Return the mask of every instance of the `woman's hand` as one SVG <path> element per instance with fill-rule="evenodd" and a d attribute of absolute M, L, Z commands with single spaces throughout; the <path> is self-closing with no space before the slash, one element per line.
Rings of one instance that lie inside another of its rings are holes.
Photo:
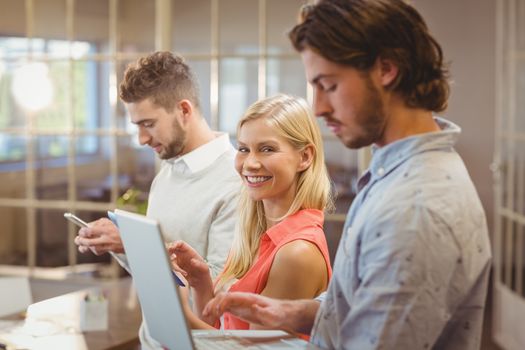
<path fill-rule="evenodd" d="M 168 244 L 168 250 L 172 264 L 174 270 L 182 274 L 187 281 L 189 286 L 193 287 L 193 293 L 194 309 L 198 317 L 202 319 L 202 310 L 208 301 L 214 297 L 213 283 L 211 277 L 209 268 L 205 260 L 189 245 L 182 241 L 176 241 Z M 213 325 L 215 318 L 204 318 L 204 321 Z"/>
<path fill-rule="evenodd" d="M 201 288 L 210 284 L 211 284 L 211 278 L 208 266 L 203 258 L 189 245 L 183 241 L 174 241 L 167 246 L 172 264 L 174 270 L 180 273 L 184 276 L 191 287 L 197 288 Z"/>

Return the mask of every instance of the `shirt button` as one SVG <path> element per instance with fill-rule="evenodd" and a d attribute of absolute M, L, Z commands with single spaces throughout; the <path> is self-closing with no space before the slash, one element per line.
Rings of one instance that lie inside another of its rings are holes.
<path fill-rule="evenodd" d="M 382 167 L 380 167 L 377 171 L 377 175 L 379 176 L 383 176 L 385 172 L 384 168 Z"/>

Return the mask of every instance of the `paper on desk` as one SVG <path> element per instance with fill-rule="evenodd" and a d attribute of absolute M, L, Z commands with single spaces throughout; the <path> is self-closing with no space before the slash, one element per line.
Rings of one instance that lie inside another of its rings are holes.
<path fill-rule="evenodd" d="M 0 333 L 0 343 L 5 345 L 8 350 L 23 350 L 30 349 L 34 348 L 35 341 L 34 337 L 29 336 L 25 335 L 26 336 L 20 336 L 16 334 L 7 333 L 3 334 Z"/>
<path fill-rule="evenodd" d="M 0 277 L 0 317 L 23 311 L 32 303 L 32 297 L 29 282 L 27 277 Z"/>
<path fill-rule="evenodd" d="M 79 332 L 79 313 L 80 303 L 85 294 L 76 292 L 52 298 L 30 305 L 27 309 L 27 313 L 25 321 L 24 329 L 31 333 L 35 332 L 39 333 L 42 332 L 48 335 L 51 333 L 74 332 Z"/>

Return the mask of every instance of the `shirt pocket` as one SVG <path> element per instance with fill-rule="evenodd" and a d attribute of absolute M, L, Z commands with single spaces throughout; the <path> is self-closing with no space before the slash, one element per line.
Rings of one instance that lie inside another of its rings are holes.
<path fill-rule="evenodd" d="M 356 236 L 354 230 L 350 227 L 349 226 L 343 234 L 342 241 L 342 247 L 344 254 L 347 258 L 350 258 L 355 257 L 356 243 Z"/>

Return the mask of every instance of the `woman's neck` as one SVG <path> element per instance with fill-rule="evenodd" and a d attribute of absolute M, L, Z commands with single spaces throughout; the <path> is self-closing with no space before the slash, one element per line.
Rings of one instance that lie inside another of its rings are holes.
<path fill-rule="evenodd" d="M 287 201 L 279 200 L 280 201 L 263 200 L 264 212 L 267 225 L 267 229 L 277 224 L 282 221 L 283 217 L 287 214 L 293 202 L 293 198 Z"/>

